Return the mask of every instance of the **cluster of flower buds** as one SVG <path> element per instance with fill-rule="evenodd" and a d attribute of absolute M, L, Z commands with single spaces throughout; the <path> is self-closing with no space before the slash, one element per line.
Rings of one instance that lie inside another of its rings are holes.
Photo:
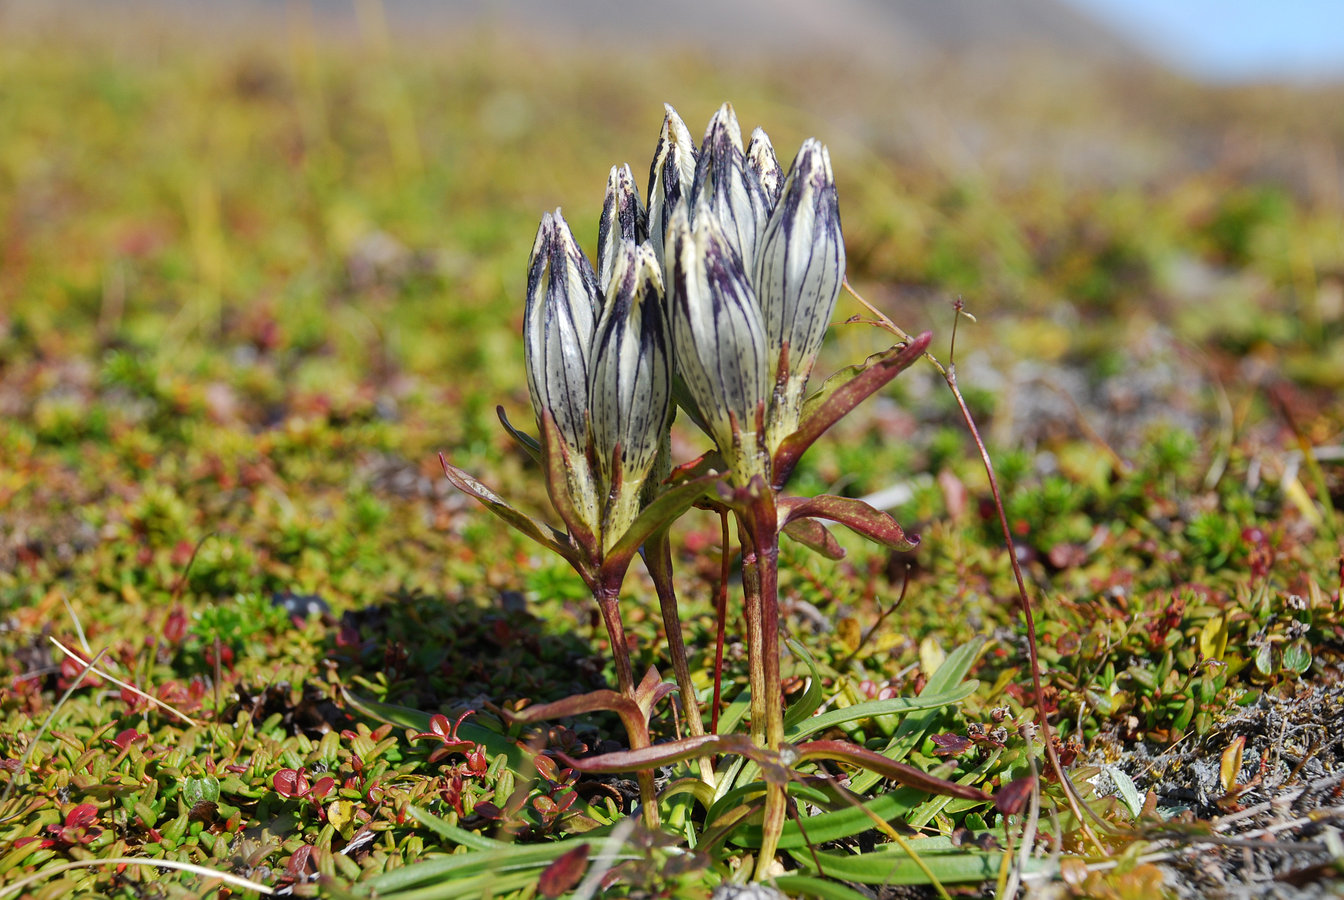
<path fill-rule="evenodd" d="M 771 455 L 799 424 L 806 385 L 839 294 L 845 262 L 834 182 L 827 149 L 813 138 L 804 142 L 786 175 L 765 132 L 757 128 L 746 147 L 733 108 L 726 103 L 714 114 L 698 149 L 678 114 L 668 105 L 650 173 L 646 207 L 628 166 L 612 168 L 600 224 L 596 269 L 586 259 L 559 212 L 545 214 L 531 256 L 524 335 L 529 388 L 539 425 L 551 419 L 563 456 L 568 503 L 584 526 L 610 548 L 637 516 L 652 472 L 663 464 L 675 380 L 680 402 L 712 438 L 737 484 L 770 474 Z"/>
<path fill-rule="evenodd" d="M 539 421 L 552 420 L 558 446 L 547 446 L 547 452 L 562 454 L 566 484 L 550 488 L 568 492 L 567 500 L 585 531 L 599 537 L 604 551 L 623 536 L 639 512 L 642 488 L 658 456 L 670 419 L 671 355 L 666 333 L 661 270 L 649 244 L 637 242 L 643 219 L 635 208 L 624 218 L 621 210 L 612 210 L 616 225 L 599 255 L 600 278 L 580 249 L 560 211 L 544 214 L 532 253 L 525 316 L 525 356 L 530 396 Z"/>

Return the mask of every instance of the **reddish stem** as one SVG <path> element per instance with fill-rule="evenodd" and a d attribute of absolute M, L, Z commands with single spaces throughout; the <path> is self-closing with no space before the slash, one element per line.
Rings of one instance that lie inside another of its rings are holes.
<path fill-rule="evenodd" d="M 727 614 L 727 587 L 730 575 L 731 557 L 729 549 L 730 536 L 728 515 L 726 510 L 721 510 L 721 572 L 716 594 L 716 639 L 710 733 L 717 734 L 722 698 L 722 682 Z"/>

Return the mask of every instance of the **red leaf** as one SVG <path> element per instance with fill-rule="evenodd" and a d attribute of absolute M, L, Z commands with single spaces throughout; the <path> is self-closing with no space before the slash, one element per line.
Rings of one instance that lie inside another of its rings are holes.
<path fill-rule="evenodd" d="M 332 791 L 335 786 L 335 779 L 331 776 L 325 776 L 314 784 L 309 792 L 315 798 L 320 799 L 324 797 Z"/>
<path fill-rule="evenodd" d="M 294 797 L 301 796 L 309 791 L 309 784 L 306 774 L 300 770 L 288 769 L 282 769 L 273 776 L 273 786 L 276 792 L 285 797 Z"/>
<path fill-rule="evenodd" d="M 589 852 L 589 844 L 584 843 L 559 857 L 544 870 L 539 879 L 538 886 L 540 893 L 547 898 L 556 898 L 576 885 L 586 869 Z"/>
<path fill-rule="evenodd" d="M 786 524 L 783 529 L 783 533 L 812 550 L 827 558 L 835 560 L 844 558 L 845 551 L 823 524 L 814 519 L 797 519 Z"/>
<path fill-rule="evenodd" d="M 809 518 L 827 519 L 839 522 L 862 536 L 896 550 L 909 550 L 918 545 L 919 539 L 914 536 L 907 536 L 900 525 L 890 515 L 856 499 L 827 495 L 820 495 L 811 498 L 791 497 L 781 498 L 779 502 L 780 523 L 785 527 L 798 520 Z"/>
<path fill-rule="evenodd" d="M 287 864 L 285 872 L 287 877 L 292 881 L 299 881 L 305 878 L 310 860 L 314 847 L 310 844 L 304 844 L 294 851 Z"/>
<path fill-rule="evenodd" d="M 876 773 L 901 784 L 931 793 L 980 801 L 990 800 L 989 795 L 979 789 L 947 780 L 922 771 L 912 766 L 894 761 L 876 752 L 844 741 L 830 740 L 817 740 L 798 745 L 799 761 L 807 759 L 826 758 L 848 763 Z"/>
<path fill-rule="evenodd" d="M 802 419 L 797 430 L 782 441 L 774 456 L 773 465 L 774 486 L 779 489 L 787 480 L 802 455 L 823 433 L 865 399 L 880 389 L 922 356 L 931 340 L 931 333 L 925 332 L 904 345 L 892 348 L 879 356 L 870 364 L 860 370 L 847 382 L 828 394 L 818 402 L 809 402 L 805 405 Z"/>
<path fill-rule="evenodd" d="M 973 747 L 972 741 L 961 735 L 951 733 L 931 735 L 931 739 L 937 749 L 933 750 L 934 755 L 943 757 L 950 756 L 955 756 Z"/>
<path fill-rule="evenodd" d="M 1016 779 L 1000 788 L 994 798 L 995 809 L 1003 815 L 1013 815 L 1019 813 L 1025 806 L 1036 784 L 1036 778 L 1029 775 Z"/>
<path fill-rule="evenodd" d="M 133 727 L 122 731 L 108 741 L 120 750 L 124 750 L 134 742 L 145 740 L 149 736 L 146 734 L 140 734 Z"/>
<path fill-rule="evenodd" d="M 64 823 L 66 827 L 85 827 L 95 822 L 97 818 L 97 807 L 92 804 L 80 804 L 67 813 Z"/>
<path fill-rule="evenodd" d="M 673 741 L 635 750 L 619 751 L 576 759 L 557 751 L 556 755 L 567 766 L 581 772 L 605 774 L 631 772 L 671 764 L 689 759 L 730 752 L 754 751 L 755 747 L 743 735 L 741 741 L 734 740 L 737 736 L 723 736 L 710 734 Z"/>

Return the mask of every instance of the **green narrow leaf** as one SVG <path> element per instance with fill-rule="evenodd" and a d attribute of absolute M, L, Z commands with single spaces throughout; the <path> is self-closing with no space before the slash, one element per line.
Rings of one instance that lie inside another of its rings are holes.
<path fill-rule="evenodd" d="M 953 809 L 976 804 L 943 795 L 931 798 L 914 811 L 905 821 L 908 826 L 915 829 L 923 827 L 939 813 L 950 807 Z M 956 779 L 959 784 L 969 785 L 977 782 L 993 771 L 1003 753 L 1003 749 L 995 748 L 982 763 L 973 770 Z M 852 782 L 851 789 L 855 789 Z M 866 772 L 862 774 L 874 774 Z"/>
<path fill-rule="evenodd" d="M 479 851 L 508 850 L 509 844 L 471 832 L 456 826 L 422 808 L 412 805 L 406 809 L 411 816 L 443 838 L 455 844 Z"/>
<path fill-rule="evenodd" d="M 952 689 L 937 693 L 932 693 L 926 689 L 918 697 L 871 701 L 844 708 L 829 711 L 807 719 L 788 731 L 785 738 L 793 743 L 802 738 L 841 724 L 882 715 L 905 713 L 917 710 L 934 709 L 954 704 L 972 694 L 978 686 L 978 681 L 966 681 Z"/>
<path fill-rule="evenodd" d="M 825 698 L 822 683 L 823 679 L 814 658 L 800 643 L 791 638 L 786 638 L 786 644 L 793 653 L 802 659 L 810 674 L 810 682 L 802 697 L 791 705 L 785 712 L 784 723 L 786 731 L 792 728 L 808 718 L 818 709 Z"/>
<path fill-rule="evenodd" d="M 778 875 L 773 881 L 775 887 L 789 897 L 814 897 L 820 900 L 869 900 L 868 896 L 840 883 L 806 875 Z"/>
<path fill-rule="evenodd" d="M 713 485 L 722 479 L 722 475 L 717 473 L 704 475 L 666 489 L 644 509 L 621 538 L 605 555 L 609 564 L 628 563 L 647 538 L 661 527 L 667 525 L 707 494 Z"/>
<path fill-rule="evenodd" d="M 986 643 L 985 637 L 977 637 L 953 650 L 927 682 L 921 694 L 937 696 L 953 690 L 967 675 Z M 943 714 L 941 706 L 906 714 L 881 754 L 898 762 L 920 745 Z M 852 781 L 852 790 L 861 794 L 865 793 L 882 779 L 877 773 L 865 771 L 857 774 Z"/>
<path fill-rule="evenodd" d="M 745 717 L 749 711 L 750 705 L 750 690 L 744 690 L 721 712 L 718 728 L 720 734 L 731 734 Z"/>
<path fill-rule="evenodd" d="M 822 873 L 829 877 L 862 884 L 887 885 L 917 885 L 929 883 L 928 875 L 912 857 L 901 848 L 888 846 L 867 853 L 852 855 L 818 851 Z M 1003 852 L 986 852 L 969 848 L 929 853 L 923 849 L 924 840 L 909 841 L 920 861 L 943 884 L 984 882 L 996 879 L 1004 857 Z M 817 872 L 816 863 L 809 852 L 790 853 L 802 869 Z M 1032 859 L 1027 868 L 1033 871 L 1049 861 Z"/>
<path fill-rule="evenodd" d="M 535 438 L 515 428 L 508 419 L 503 406 L 499 405 L 496 410 L 498 418 L 505 429 L 523 448 L 539 466 L 542 462 L 542 446 Z"/>
<path fill-rule="evenodd" d="M 584 843 L 591 843 L 600 830 L 581 837 L 545 844 L 507 845 L 502 849 L 480 850 L 427 860 L 379 874 L 362 883 L 380 897 L 388 897 L 430 882 L 453 882 L 482 873 L 488 875 L 511 871 L 543 868 L 556 858 Z"/>
<path fill-rule="evenodd" d="M 554 529 L 535 520 L 513 507 L 469 474 L 448 463 L 444 455 L 440 453 L 439 458 L 447 478 L 456 488 L 474 498 L 494 514 L 521 533 L 573 563 L 576 558 L 575 548 L 560 540 L 559 533 Z"/>
<path fill-rule="evenodd" d="M 789 850 L 807 847 L 808 840 L 815 846 L 859 834 L 874 829 L 873 815 L 886 822 L 905 817 L 926 796 L 923 792 L 907 789 L 900 789 L 880 795 L 857 806 L 848 806 L 835 811 L 808 817 L 805 822 L 806 838 L 795 820 L 789 820 L 782 831 L 779 844 L 780 849 Z M 762 832 L 760 824 L 747 824 L 737 829 L 731 839 L 735 845 L 747 847 L 760 847 Z"/>

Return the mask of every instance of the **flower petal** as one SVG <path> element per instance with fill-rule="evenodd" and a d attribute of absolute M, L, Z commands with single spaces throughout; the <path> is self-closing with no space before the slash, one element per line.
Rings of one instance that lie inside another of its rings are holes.
<path fill-rule="evenodd" d="M 665 118 L 650 171 L 648 194 L 647 227 L 649 239 L 666 275 L 665 243 L 666 233 L 676 209 L 688 201 L 696 169 L 696 147 L 683 121 L 671 105 L 665 104 Z"/>
<path fill-rule="evenodd" d="M 627 241 L 616 252 L 608 296 L 595 338 L 589 388 L 594 447 L 608 507 L 604 515 L 604 543 L 608 546 L 623 534 L 638 513 L 641 488 L 655 460 L 668 425 L 671 391 L 671 354 L 664 315 L 661 271 L 651 246 Z"/>
<path fill-rule="evenodd" d="M 529 271 L 524 327 L 525 355 L 529 391 L 539 423 L 543 411 L 550 411 L 560 433 L 574 456 L 584 456 L 587 442 L 587 402 L 588 362 L 597 312 L 598 285 L 593 269 L 577 244 L 559 209 L 544 215 L 533 247 Z"/>
<path fill-rule="evenodd" d="M 685 210 L 678 210 L 669 228 L 669 301 L 676 366 L 721 452 L 733 470 L 735 482 L 746 483 L 753 475 L 765 473 L 764 463 L 758 459 L 758 420 L 768 399 L 765 334 L 756 301 L 738 257 L 729 245 L 715 216 L 705 216 L 691 229 Z"/>
<path fill-rule="evenodd" d="M 599 229 L 596 271 L 601 291 L 605 294 L 611 281 L 611 272 L 617 252 L 622 242 L 629 241 L 638 244 L 645 240 L 647 227 L 646 216 L 633 175 L 628 165 L 611 168 Z"/>
<path fill-rule="evenodd" d="M 767 199 L 755 170 L 748 166 L 743 147 L 741 131 L 732 106 L 725 102 L 710 120 L 697 162 L 692 198 L 692 223 L 706 214 L 718 216 L 728 243 L 746 264 L 747 274 L 751 276 L 759 239 L 767 220 Z"/>
<path fill-rule="evenodd" d="M 756 175 L 762 187 L 768 210 L 773 211 L 779 200 L 785 175 L 779 163 L 772 144 L 766 132 L 759 127 L 754 129 L 746 151 L 747 165 Z"/>
<path fill-rule="evenodd" d="M 813 138 L 805 141 L 792 166 L 766 228 L 754 278 L 762 308 L 770 353 L 770 374 L 772 382 L 778 379 L 781 355 L 785 350 L 788 369 L 784 393 L 771 416 L 780 423 L 771 433 L 780 440 L 796 427 L 807 382 L 833 312 L 844 276 L 845 254 L 834 182 L 827 149 Z"/>

